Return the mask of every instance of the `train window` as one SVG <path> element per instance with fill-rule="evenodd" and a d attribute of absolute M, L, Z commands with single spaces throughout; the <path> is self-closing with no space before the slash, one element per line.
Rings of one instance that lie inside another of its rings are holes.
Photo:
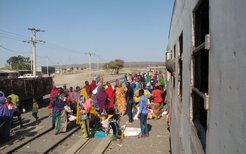
<path fill-rule="evenodd" d="M 208 79 L 209 57 L 209 51 L 205 49 L 205 35 L 210 33 L 209 32 L 209 1 L 207 0 L 200 0 L 198 4 L 193 13 L 194 20 L 194 29 L 195 41 L 194 48 L 192 53 L 193 73 L 192 71 L 193 77 L 192 100 L 192 110 L 193 122 L 197 130 L 198 136 L 203 146 L 205 152 L 206 146 L 206 142 L 207 120 L 207 111 L 204 106 L 205 101 L 208 91 Z"/>
<path fill-rule="evenodd" d="M 183 33 L 182 33 L 179 38 L 179 61 L 178 59 L 179 67 L 178 79 L 179 81 L 179 95 L 182 103 L 182 81 L 183 67 Z"/>

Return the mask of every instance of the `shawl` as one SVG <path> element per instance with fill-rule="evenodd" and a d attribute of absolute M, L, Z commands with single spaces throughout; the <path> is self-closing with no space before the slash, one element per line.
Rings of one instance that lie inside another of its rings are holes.
<path fill-rule="evenodd" d="M 107 86 L 109 87 L 106 89 L 106 92 L 110 98 L 114 98 L 114 94 L 115 96 L 114 91 L 111 84 L 109 82 Z"/>
<path fill-rule="evenodd" d="M 92 92 L 96 87 L 97 87 L 95 79 L 94 81 L 93 79 L 90 85 L 90 88 Z"/>
<path fill-rule="evenodd" d="M 89 84 L 86 84 L 84 87 L 86 90 L 87 95 L 90 96 L 91 96 L 92 90 L 91 92 L 91 88 Z"/>
<path fill-rule="evenodd" d="M 106 102 L 106 100 L 108 96 L 108 94 L 104 91 L 102 89 L 102 87 L 101 87 L 97 95 L 97 99 L 98 103 L 102 102 Z"/>
<path fill-rule="evenodd" d="M 90 97 L 86 102 L 82 104 L 84 109 L 86 113 L 89 113 L 90 111 L 91 105 L 93 101 Z"/>
<path fill-rule="evenodd" d="M 114 104 L 112 103 L 114 103 L 114 99 L 115 95 L 114 91 L 110 83 L 108 83 L 108 88 L 106 90 L 106 94 L 107 92 L 110 101 L 109 106 L 109 108 L 114 108 Z"/>
<path fill-rule="evenodd" d="M 85 87 L 81 89 L 81 91 L 80 95 L 84 96 L 85 100 L 89 99 L 89 96 L 87 92 Z"/>
<path fill-rule="evenodd" d="M 57 94 L 59 94 L 59 89 L 58 91 L 56 86 L 53 86 L 53 87 L 50 93 L 50 102 L 48 108 L 52 109 L 50 108 L 52 108 L 52 103 L 54 100 L 54 96 Z"/>

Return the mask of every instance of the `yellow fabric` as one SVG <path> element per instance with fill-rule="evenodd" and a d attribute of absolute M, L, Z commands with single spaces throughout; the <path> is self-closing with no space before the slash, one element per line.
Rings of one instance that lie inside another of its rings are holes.
<path fill-rule="evenodd" d="M 138 95 L 138 91 L 135 91 L 135 95 L 133 99 L 134 102 L 139 102 L 140 101 L 140 97 Z M 150 98 L 151 94 L 148 90 L 144 90 L 144 95 L 148 98 Z M 150 99 L 148 99 L 148 105 L 150 105 Z"/>
<path fill-rule="evenodd" d="M 122 82 L 119 87 L 116 88 L 116 99 L 118 110 L 118 111 L 120 114 L 125 112 L 126 110 L 126 98 L 124 88 L 122 85 Z"/>
<path fill-rule="evenodd" d="M 19 96 L 15 95 L 16 94 L 12 94 L 7 97 L 11 97 L 13 104 L 15 104 L 17 107 L 19 104 Z"/>
<path fill-rule="evenodd" d="M 80 113 L 79 102 L 77 103 L 77 107 L 76 120 L 76 124 L 79 125 L 80 119 Z"/>
<path fill-rule="evenodd" d="M 96 116 L 97 115 L 96 110 L 96 109 L 93 105 L 90 110 L 90 114 Z"/>
<path fill-rule="evenodd" d="M 85 100 L 88 100 L 89 98 L 89 96 L 86 91 L 86 88 L 82 88 L 81 91 L 80 95 L 84 96 Z"/>

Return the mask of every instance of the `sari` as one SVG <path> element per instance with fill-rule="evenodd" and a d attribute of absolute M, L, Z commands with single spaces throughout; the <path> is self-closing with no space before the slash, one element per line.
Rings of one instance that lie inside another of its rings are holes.
<path fill-rule="evenodd" d="M 108 107 L 109 109 L 113 109 L 114 107 L 114 102 L 115 94 L 111 84 L 109 82 L 107 86 L 109 87 L 106 89 L 106 93 L 108 94 L 109 102 Z"/>
<path fill-rule="evenodd" d="M 66 113 L 64 113 L 64 107 L 66 104 L 66 103 L 61 96 L 57 95 L 55 95 L 54 98 L 55 99 L 52 103 L 52 108 L 53 106 L 52 113 L 52 128 L 53 126 L 56 130 L 56 134 L 61 132 L 62 130 L 62 132 L 66 131 L 67 118 L 65 117 Z"/>
<path fill-rule="evenodd" d="M 103 90 L 102 86 L 100 90 L 98 93 L 96 99 L 97 97 L 97 102 L 99 106 L 99 111 L 102 112 L 105 110 L 107 110 L 108 106 L 107 102 L 108 96 L 108 95 L 105 90 Z"/>
<path fill-rule="evenodd" d="M 85 99 L 86 100 L 90 99 L 89 98 L 89 96 L 87 92 L 85 87 L 81 89 L 81 91 L 80 95 L 82 95 Z"/>
<path fill-rule="evenodd" d="M 90 88 L 92 92 L 96 87 L 97 87 L 95 79 L 94 81 L 93 79 L 90 85 Z"/>
<path fill-rule="evenodd" d="M 123 84 L 123 83 L 122 81 L 116 89 L 116 97 L 117 107 L 119 114 L 124 114 L 124 113 L 126 110 L 126 98 L 124 89 Z"/>

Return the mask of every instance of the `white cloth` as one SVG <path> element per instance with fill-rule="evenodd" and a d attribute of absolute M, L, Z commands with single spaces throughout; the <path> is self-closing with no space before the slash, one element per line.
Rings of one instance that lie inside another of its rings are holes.
<path fill-rule="evenodd" d="M 137 107 L 137 111 L 134 111 L 133 114 L 133 118 L 134 120 L 138 120 L 138 116 L 140 112 L 139 109 L 139 107 Z"/>
<path fill-rule="evenodd" d="M 130 127 L 126 127 L 124 133 L 126 137 L 129 136 L 127 137 L 132 136 L 137 136 L 141 133 L 141 129 L 139 128 Z"/>

